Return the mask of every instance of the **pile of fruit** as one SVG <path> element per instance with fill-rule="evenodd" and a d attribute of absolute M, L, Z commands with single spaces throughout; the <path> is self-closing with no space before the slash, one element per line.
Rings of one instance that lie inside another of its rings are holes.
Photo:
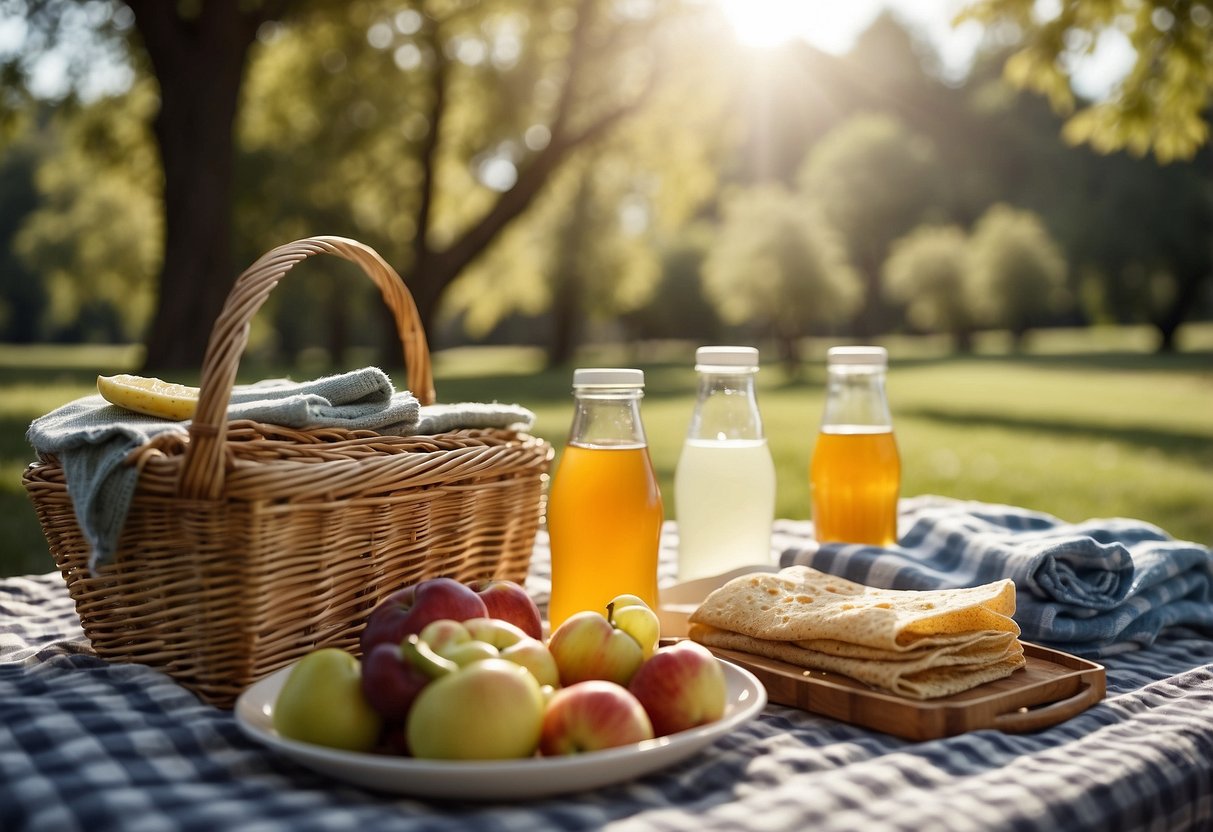
<path fill-rule="evenodd" d="M 619 595 L 601 612 L 583 611 L 565 620 L 544 643 L 540 611 L 521 585 L 505 581 L 483 582 L 472 587 L 440 577 L 396 591 L 371 612 L 361 636 L 361 661 L 343 649 L 323 648 L 306 655 L 290 672 L 275 702 L 273 726 L 284 737 L 340 749 L 407 754 L 417 758 L 479 760 L 574 754 L 636 743 L 716 721 L 724 715 L 727 696 L 723 672 L 711 652 L 689 640 L 659 649 L 659 618 L 639 597 Z"/>

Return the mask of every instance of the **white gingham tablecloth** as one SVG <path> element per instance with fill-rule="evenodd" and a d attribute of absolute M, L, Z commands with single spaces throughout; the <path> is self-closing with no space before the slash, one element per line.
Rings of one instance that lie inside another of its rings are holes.
<path fill-rule="evenodd" d="M 1150 648 L 1107 658 L 1108 696 L 1104 702 L 1058 726 L 1028 736 L 979 731 L 939 741 L 909 742 L 778 706 L 682 764 L 632 782 L 564 797 L 517 803 L 444 803 L 387 796 L 331 781 L 275 755 L 241 734 L 231 713 L 202 704 L 166 676 L 143 666 L 105 663 L 92 655 L 60 576 L 53 574 L 0 580 L 0 831 L 26 830 L 243 830 L 518 830 L 609 828 L 623 830 L 791 830 L 795 832 L 965 830 L 1166 830 L 1213 829 L 1213 641 L 1192 631 L 1169 629 Z M 547 539 L 541 533 L 528 586 L 537 597 L 547 597 Z M 670 526 L 663 548 L 662 579 L 672 581 L 674 532 Z M 780 520 L 776 547 L 795 541 L 804 525 Z"/>

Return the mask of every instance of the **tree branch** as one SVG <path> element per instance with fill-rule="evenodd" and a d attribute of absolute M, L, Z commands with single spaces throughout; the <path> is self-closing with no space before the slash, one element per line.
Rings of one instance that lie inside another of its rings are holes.
<path fill-rule="evenodd" d="M 436 186 L 438 149 L 440 145 L 441 127 L 447 101 L 448 62 L 442 52 L 441 40 L 435 26 L 426 26 L 426 38 L 435 61 L 432 88 L 433 96 L 427 116 L 429 127 L 422 142 L 419 155 L 422 168 L 422 179 L 419 199 L 415 216 L 415 231 L 412 244 L 413 258 L 412 269 L 419 270 L 432 254 L 429 244 L 429 236 Z"/>
<path fill-rule="evenodd" d="M 508 224 L 529 207 L 562 162 L 577 149 L 598 140 L 620 121 L 629 116 L 642 107 L 656 85 L 651 75 L 649 84 L 631 101 L 605 114 L 575 134 L 555 136 L 546 148 L 521 171 L 514 186 L 500 196 L 492 208 L 449 247 L 438 255 L 442 261 L 442 282 L 447 283 L 476 258 Z"/>
<path fill-rule="evenodd" d="M 571 38 L 567 65 L 568 69 L 555 112 L 549 128 L 555 144 L 556 137 L 562 133 L 572 108 L 573 94 L 583 67 L 593 9 L 593 0 L 580 0 L 577 7 L 576 22 Z"/>

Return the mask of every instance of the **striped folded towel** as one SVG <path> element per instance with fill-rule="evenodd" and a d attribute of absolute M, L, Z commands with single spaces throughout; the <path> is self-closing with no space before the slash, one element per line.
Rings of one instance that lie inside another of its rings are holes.
<path fill-rule="evenodd" d="M 926 496 L 901 501 L 899 523 L 902 535 L 897 547 L 886 548 L 851 544 L 796 545 L 781 552 L 780 565 L 802 564 L 874 587 L 917 590 L 975 586 L 1002 578 L 1013 578 L 1017 588 L 1017 619 L 1024 639 L 1088 657 L 1106 656 L 1150 645 L 1165 627 L 1182 626 L 1213 632 L 1213 554 L 1207 547 L 1174 539 L 1152 524 L 1123 518 L 1090 520 L 1072 525 L 1047 514 L 1015 507 Z"/>
<path fill-rule="evenodd" d="M 373 430 L 390 435 L 425 435 L 463 428 L 507 428 L 517 425 L 529 427 L 534 417 L 530 411 L 515 405 L 473 403 L 421 406 L 412 392 L 395 390 L 386 372 L 371 367 L 300 383 L 279 378 L 233 388 L 227 413 L 229 420 L 243 419 L 300 429 L 326 427 Z M 161 433 L 187 434 L 189 424 L 139 414 L 111 405 L 98 394 L 77 400 L 33 421 L 26 437 L 36 451 L 58 456 L 80 528 L 91 548 L 90 567 L 95 568 L 112 560 L 138 480 L 138 470 L 124 463 L 129 453 Z"/>

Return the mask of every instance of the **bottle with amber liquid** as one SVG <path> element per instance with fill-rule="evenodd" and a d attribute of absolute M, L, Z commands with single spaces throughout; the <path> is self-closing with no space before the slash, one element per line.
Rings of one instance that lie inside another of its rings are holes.
<path fill-rule="evenodd" d="M 821 426 L 810 467 L 812 515 L 818 542 L 860 543 L 881 546 L 895 545 L 897 538 L 897 506 L 899 497 L 901 468 L 886 391 L 887 351 L 879 346 L 832 347 L 827 354 L 827 391 Z"/>
<path fill-rule="evenodd" d="M 548 616 L 553 631 L 568 617 L 582 610 L 605 611 L 607 603 L 620 594 L 634 594 L 657 609 L 657 566 L 664 507 L 648 450 L 640 409 L 645 377 L 639 369 L 577 369 L 574 374 L 574 414 L 569 436 L 552 483 L 547 512 L 552 564 L 552 586 Z"/>

